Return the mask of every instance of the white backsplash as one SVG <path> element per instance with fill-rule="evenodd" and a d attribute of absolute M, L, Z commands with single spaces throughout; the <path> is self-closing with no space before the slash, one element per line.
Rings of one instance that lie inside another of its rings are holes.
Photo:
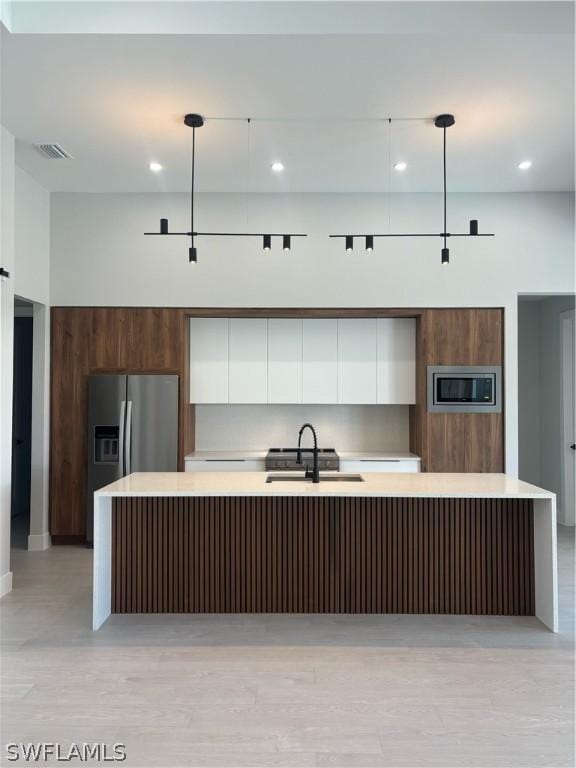
<path fill-rule="evenodd" d="M 317 430 L 320 447 L 332 447 L 342 451 L 409 451 L 409 406 L 359 405 L 196 405 L 196 450 L 263 450 L 273 447 L 291 447 L 296 445 L 299 427 L 306 422 L 311 422 Z"/>

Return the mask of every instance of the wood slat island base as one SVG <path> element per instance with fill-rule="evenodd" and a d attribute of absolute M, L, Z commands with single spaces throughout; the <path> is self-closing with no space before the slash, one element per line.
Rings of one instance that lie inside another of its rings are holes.
<path fill-rule="evenodd" d="M 127 497 L 113 500 L 112 533 L 112 613 L 432 613 L 534 615 L 532 500 L 522 499 L 326 498 L 276 497 Z"/>
<path fill-rule="evenodd" d="M 444 475 L 445 496 L 435 486 L 440 475 L 421 475 L 422 480 L 387 474 L 354 485 L 285 483 L 266 486 L 264 473 L 242 473 L 242 479 L 221 473 L 188 473 L 185 479 L 175 472 L 173 491 L 167 490 L 166 475 L 147 474 L 130 476 L 96 493 L 94 629 L 98 628 L 111 613 L 378 613 L 465 614 L 537 616 L 556 632 L 555 511 L 553 495 L 503 475 Z"/>

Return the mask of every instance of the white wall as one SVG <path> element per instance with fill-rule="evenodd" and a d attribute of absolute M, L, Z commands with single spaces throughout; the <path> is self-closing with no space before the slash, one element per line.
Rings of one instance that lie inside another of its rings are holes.
<path fill-rule="evenodd" d="M 283 405 L 197 405 L 196 410 L 196 450 L 265 450 L 272 447 L 290 447 L 296 445 L 298 430 L 303 423 L 310 422 L 315 426 L 321 447 L 333 447 L 340 451 L 409 451 L 409 406 Z"/>
<path fill-rule="evenodd" d="M 56 305 L 279 306 L 420 306 L 439 305 L 502 306 L 519 292 L 561 292 L 573 278 L 573 201 L 569 194 L 456 195 L 449 198 L 449 221 L 455 231 L 466 231 L 469 218 L 479 218 L 481 230 L 497 233 L 495 238 L 461 239 L 451 241 L 452 262 L 448 268 L 440 265 L 440 240 L 406 239 L 377 241 L 374 254 L 365 254 L 357 242 L 354 254 L 345 254 L 343 242 L 328 239 L 327 234 L 350 231 L 388 230 L 388 198 L 375 195 L 266 195 L 258 196 L 212 195 L 199 197 L 197 220 L 206 230 L 308 232 L 308 239 L 294 242 L 292 252 L 285 254 L 276 242 L 272 251 L 264 254 L 259 240 L 214 238 L 198 241 L 199 263 L 191 267 L 187 261 L 188 238 L 145 237 L 142 232 L 158 230 L 160 217 L 168 216 L 172 230 L 188 228 L 188 200 L 186 195 L 144 195 L 54 194 L 52 209 L 52 301 Z M 434 195 L 396 195 L 390 199 L 392 231 L 439 231 L 441 223 L 441 197 Z"/>
<path fill-rule="evenodd" d="M 33 303 L 33 361 L 31 491 L 29 550 L 41 550 L 50 546 L 49 525 L 49 410 L 50 344 L 49 308 L 50 298 L 50 193 L 23 170 L 15 167 L 15 272 L 14 277 L 15 293 Z"/>
<path fill-rule="evenodd" d="M 25 171 L 16 166 L 15 173 L 15 243 L 16 265 L 14 288 L 17 295 L 37 303 L 48 304 L 50 296 L 50 193 L 37 182 Z"/>
<path fill-rule="evenodd" d="M 0 471 L 0 597 L 12 589 L 12 575 L 10 569 L 10 536 L 12 417 L 14 301 L 14 191 L 15 187 L 14 174 L 14 138 L 0 125 L 0 265 L 11 273 L 10 279 L 0 278 Z"/>
<path fill-rule="evenodd" d="M 540 447 L 541 443 L 540 370 L 540 310 L 541 302 L 535 300 L 519 301 L 518 310 L 518 374 L 519 378 L 518 409 L 519 461 L 519 478 L 539 486 L 541 482 L 541 458 Z"/>
<path fill-rule="evenodd" d="M 441 219 L 440 195 L 308 195 L 200 195 L 197 213 L 202 230 L 289 231 L 310 233 L 305 241 L 296 241 L 287 255 L 277 245 L 266 254 L 257 240 L 206 239 L 199 242 L 199 264 L 190 267 L 187 260 L 188 238 L 145 237 L 142 232 L 158 230 L 160 217 L 168 217 L 173 231 L 188 228 L 187 195 L 52 195 L 51 297 L 54 305 L 250 307 L 306 307 L 500 306 L 505 308 L 506 388 L 506 469 L 514 475 L 517 471 L 518 432 L 517 383 L 517 293 L 564 292 L 574 285 L 573 197 L 566 193 L 521 194 L 449 196 L 449 222 L 455 231 L 466 231 L 469 218 L 479 218 L 481 231 L 496 232 L 496 238 L 456 239 L 451 242 L 451 265 L 440 265 L 440 240 L 408 239 L 378 241 L 374 254 L 364 254 L 358 241 L 354 254 L 345 254 L 342 241 L 329 240 L 327 234 L 351 231 L 439 231 Z"/>

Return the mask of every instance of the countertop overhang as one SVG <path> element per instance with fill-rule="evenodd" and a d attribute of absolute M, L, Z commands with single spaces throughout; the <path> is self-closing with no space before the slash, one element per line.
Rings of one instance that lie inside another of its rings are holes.
<path fill-rule="evenodd" d="M 511 498 L 554 499 L 556 494 L 505 474 L 472 473 L 363 473 L 364 482 L 323 482 L 314 485 L 311 481 L 300 481 L 276 483 L 266 483 L 268 472 L 159 472 L 155 473 L 134 473 L 100 489 L 94 496 L 99 497 L 150 496 L 329 496 L 466 498 Z"/>

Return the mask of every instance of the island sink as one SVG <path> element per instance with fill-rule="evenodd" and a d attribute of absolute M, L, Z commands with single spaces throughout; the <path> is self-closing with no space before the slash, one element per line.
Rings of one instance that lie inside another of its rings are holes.
<path fill-rule="evenodd" d="M 364 478 L 359 474 L 332 474 L 330 475 L 319 475 L 319 482 L 363 482 Z M 278 475 L 268 475 L 266 479 L 266 483 L 279 482 L 312 482 L 312 479 L 303 474 L 282 474 Z"/>

